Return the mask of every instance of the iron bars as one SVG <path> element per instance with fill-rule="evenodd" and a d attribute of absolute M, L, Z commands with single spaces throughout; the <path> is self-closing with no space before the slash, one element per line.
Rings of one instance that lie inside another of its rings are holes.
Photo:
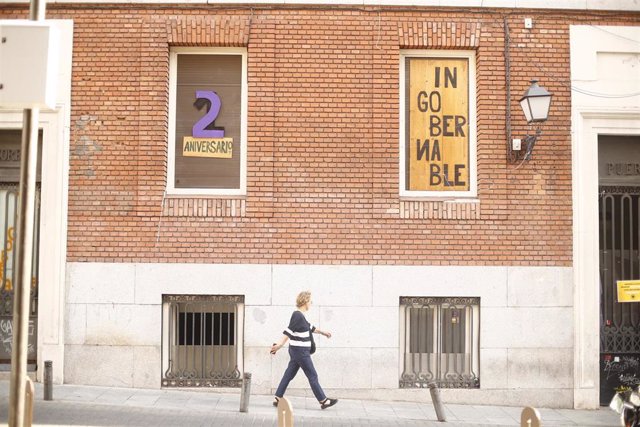
<path fill-rule="evenodd" d="M 163 372 L 162 385 L 166 387 L 241 387 L 241 362 L 242 346 L 241 337 L 244 301 L 244 296 L 230 295 L 163 295 L 163 324 L 167 329 L 163 337 L 163 349 L 165 365 Z"/>
<path fill-rule="evenodd" d="M 12 317 L 14 298 L 14 288 L 17 281 L 16 274 L 17 257 L 15 253 L 16 228 L 18 203 L 18 184 L 6 183 L 0 183 L 0 365 L 10 365 L 13 337 L 13 321 Z M 40 187 L 37 183 L 35 197 L 34 241 L 32 257 L 32 268 L 30 292 L 28 335 L 27 363 L 35 369 L 37 349 L 37 332 L 38 284 L 40 225 Z"/>
<path fill-rule="evenodd" d="M 600 256 L 601 311 L 602 315 L 600 335 L 601 341 L 601 353 L 640 353 L 640 305 L 636 303 L 619 303 L 617 299 L 617 290 L 616 285 L 618 280 L 637 280 L 640 276 L 640 187 L 618 186 L 601 186 L 599 200 L 600 228 L 599 232 Z"/>
<path fill-rule="evenodd" d="M 474 297 L 400 297 L 400 305 L 403 324 L 401 335 L 403 370 L 400 380 L 400 388 L 425 388 L 432 382 L 441 388 L 479 388 L 479 317 L 480 298 Z"/>

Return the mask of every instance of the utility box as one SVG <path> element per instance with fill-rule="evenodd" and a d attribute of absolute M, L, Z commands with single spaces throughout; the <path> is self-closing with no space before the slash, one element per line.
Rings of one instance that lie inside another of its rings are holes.
<path fill-rule="evenodd" d="M 57 91 L 59 38 L 57 28 L 45 21 L 15 20 L 0 20 L 0 109 L 51 108 L 55 108 Z"/>

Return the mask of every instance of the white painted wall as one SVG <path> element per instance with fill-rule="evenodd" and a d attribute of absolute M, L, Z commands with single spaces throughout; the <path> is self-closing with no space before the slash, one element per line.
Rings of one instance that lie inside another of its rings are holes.
<path fill-rule="evenodd" d="M 598 244 L 598 173 L 598 135 L 640 135 L 640 27 L 600 26 L 570 26 L 571 61 L 573 178 L 574 296 L 575 347 L 574 360 L 574 403 L 576 408 L 597 408 L 599 404 L 599 269 Z"/>
<path fill-rule="evenodd" d="M 569 407 L 573 406 L 573 368 L 572 276 L 570 267 L 450 267 L 283 265 L 122 264 L 68 263 L 65 383 L 158 388 L 161 380 L 161 294 L 245 294 L 244 366 L 246 371 L 252 372 L 252 390 L 257 393 L 273 393 L 288 362 L 286 350 L 271 357 L 268 350 L 288 323 L 297 293 L 306 288 L 313 293 L 313 307 L 308 317 L 317 326 L 334 334 L 330 340 L 317 336 L 318 351 L 314 357 L 323 387 L 332 395 L 386 399 L 425 400 L 425 390 L 399 390 L 399 296 L 477 296 L 481 297 L 480 390 L 442 390 L 447 402 L 454 402 Z M 291 383 L 288 393 L 312 395 L 305 378 L 302 374 Z"/>

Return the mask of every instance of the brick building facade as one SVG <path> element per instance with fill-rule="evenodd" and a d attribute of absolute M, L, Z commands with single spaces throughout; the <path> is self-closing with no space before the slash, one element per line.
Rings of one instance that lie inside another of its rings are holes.
<path fill-rule="evenodd" d="M 286 324 L 298 290 L 312 289 L 316 306 L 310 316 L 319 327 L 333 331 L 333 340 L 320 342 L 316 362 L 326 388 L 337 394 L 422 399 L 424 391 L 398 386 L 404 370 L 403 343 L 409 335 L 401 297 L 472 298 L 475 306 L 466 320 L 467 333 L 477 326 L 465 353 L 477 351 L 474 373 L 479 380 L 472 388 L 446 390 L 447 401 L 531 404 L 550 406 L 594 406 L 598 380 L 582 382 L 581 343 L 575 258 L 575 154 L 571 153 L 576 131 L 572 98 L 572 27 L 623 29 L 635 38 L 640 22 L 637 4 L 622 4 L 614 10 L 399 6 L 378 5 L 150 4 L 49 4 L 47 19 L 73 20 L 69 102 L 61 108 L 69 125 L 58 133 L 68 140 L 68 192 L 58 196 L 67 201 L 65 278 L 53 300 L 60 309 L 56 334 L 39 333 L 38 360 L 56 358 L 58 381 L 159 388 L 167 367 L 170 303 L 163 295 L 242 295 L 236 314 L 240 369 L 253 372 L 255 389 L 266 393 L 273 390 L 286 362 L 283 355 L 270 359 L 267 349 Z M 166 190 L 170 165 L 171 52 L 183 48 L 233 48 L 246 54 L 246 179 L 243 195 L 173 194 Z M 401 197 L 401 56 L 402 52 L 473 52 L 475 79 L 475 169 L 476 194 L 471 197 Z M 530 132 L 517 101 L 534 77 L 553 94 L 550 116 L 529 162 L 508 162 L 508 125 L 514 137 Z M 26 7 L 5 2 L 0 8 L 0 19 L 26 18 Z M 354 321 L 371 324 L 371 333 L 360 336 L 342 326 Z M 638 115 L 638 95 L 625 98 L 626 111 Z M 81 361 L 97 356 L 102 363 L 87 366 Z M 525 28 L 524 18 L 532 18 L 534 28 Z M 64 161 L 56 173 L 66 176 Z"/>
<path fill-rule="evenodd" d="M 505 82 L 503 12 L 468 15 L 467 11 L 405 12 L 372 9 L 286 10 L 235 10 L 226 7 L 212 17 L 210 10 L 137 11 L 133 19 L 131 11 L 103 10 L 97 26 L 93 9 L 74 12 L 75 43 L 69 195 L 69 261 L 107 262 L 306 263 L 446 265 L 571 265 L 571 207 L 569 78 L 566 17 L 562 14 L 536 16 L 536 31 L 527 31 L 517 25 L 524 15 L 512 16 L 513 94 L 525 91 L 536 65 L 555 78 L 546 85 L 555 96 L 549 130 L 536 151 L 536 166 L 512 172 L 505 162 Z M 218 199 L 207 199 L 208 213 L 201 212 L 205 199 L 165 197 L 167 152 L 158 142 L 167 140 L 168 46 L 234 46 L 248 49 L 248 147 L 246 196 L 236 198 L 234 210 Z M 478 203 L 404 201 L 398 196 L 399 50 L 404 49 L 477 49 Z M 525 131 L 516 109 L 514 131 Z M 609 21 L 606 17 L 583 17 L 593 24 Z M 457 32 L 445 26 L 448 22 L 457 23 Z"/>

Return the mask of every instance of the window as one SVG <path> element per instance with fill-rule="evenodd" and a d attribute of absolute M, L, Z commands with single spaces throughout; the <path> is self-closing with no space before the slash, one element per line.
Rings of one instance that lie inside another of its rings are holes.
<path fill-rule="evenodd" d="M 173 48 L 170 57 L 170 92 L 168 170 L 167 194 L 242 195 L 246 193 L 246 130 L 247 108 L 247 57 L 245 49 L 229 48 L 207 49 Z"/>
<path fill-rule="evenodd" d="M 476 173 L 475 51 L 403 51 L 401 55 L 400 72 L 400 195 L 414 197 L 477 197 Z"/>
<path fill-rule="evenodd" d="M 162 385 L 169 387 L 241 387 L 241 378 L 243 354 L 242 344 L 244 300 L 244 296 L 196 295 L 163 295 L 163 374 Z"/>
<path fill-rule="evenodd" d="M 473 297 L 400 297 L 401 323 L 401 369 L 400 388 L 418 388 L 427 387 L 430 382 L 435 382 L 440 388 L 479 388 L 479 313 L 480 299 Z"/>
<path fill-rule="evenodd" d="M 209 346 L 213 345 L 235 346 L 235 312 L 189 312 L 183 311 L 178 313 L 178 345 L 193 345 L 197 346 L 204 345 Z"/>

